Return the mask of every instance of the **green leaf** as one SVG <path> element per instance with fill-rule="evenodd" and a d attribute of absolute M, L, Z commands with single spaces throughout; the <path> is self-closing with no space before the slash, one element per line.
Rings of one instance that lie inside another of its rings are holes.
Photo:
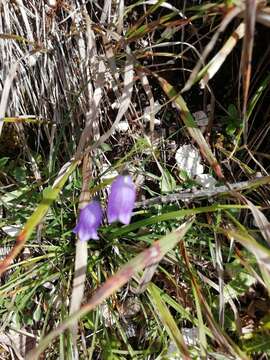
<path fill-rule="evenodd" d="M 224 290 L 224 294 L 225 302 L 226 302 L 231 299 L 234 299 L 244 294 L 248 288 L 256 282 L 256 279 L 248 273 L 247 272 L 243 267 L 238 260 L 237 260 L 232 263 L 227 265 L 226 269 L 231 275 L 232 279 L 229 283 L 225 285 Z"/>
<path fill-rule="evenodd" d="M 226 130 L 227 135 L 232 136 L 235 132 L 237 128 L 234 124 L 230 123 L 232 124 L 227 125 Z"/>
<path fill-rule="evenodd" d="M 33 319 L 37 322 L 40 320 L 41 316 L 41 307 L 39 303 L 33 314 Z"/>
<path fill-rule="evenodd" d="M 228 112 L 230 117 L 234 119 L 239 119 L 239 116 L 238 111 L 235 105 L 234 104 L 230 104 L 228 107 Z"/>
<path fill-rule="evenodd" d="M 174 178 L 167 169 L 163 169 L 163 172 L 161 177 L 160 184 L 161 192 L 163 193 L 172 192 L 175 190 L 176 186 L 176 182 Z"/>
<path fill-rule="evenodd" d="M 105 152 L 112 151 L 112 147 L 108 144 L 106 143 L 104 143 L 100 145 L 100 147 L 104 153 Z"/>
<path fill-rule="evenodd" d="M 13 175 L 18 182 L 24 183 L 26 179 L 26 168 L 23 166 L 19 167 L 16 167 L 13 171 Z"/>
<path fill-rule="evenodd" d="M 9 157 L 4 157 L 0 158 L 0 169 L 3 169 L 5 165 L 6 165 L 9 160 Z"/>
<path fill-rule="evenodd" d="M 267 332 L 260 334 L 262 333 L 255 334 L 249 339 L 245 341 L 244 342 L 243 347 L 246 352 L 250 354 L 255 354 L 260 353 L 260 354 L 264 353 L 268 355 L 270 355 L 270 342 L 269 333 Z"/>

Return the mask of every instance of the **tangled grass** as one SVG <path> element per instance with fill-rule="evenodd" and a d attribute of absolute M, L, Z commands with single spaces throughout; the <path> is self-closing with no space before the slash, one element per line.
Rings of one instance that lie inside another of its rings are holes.
<path fill-rule="evenodd" d="M 142 1 L 106 0 L 102 2 L 81 0 L 63 1 L 4 0 L 0 3 L 1 91 L 0 114 L 0 238 L 1 244 L 0 281 L 0 357 L 5 359 L 146 359 L 267 359 L 270 355 L 269 327 L 270 281 L 269 174 L 269 43 L 270 7 L 266 1 L 176 1 L 152 0 Z M 98 241 L 80 242 L 72 233 L 79 209 L 97 195 L 105 207 L 111 180 L 127 167 L 137 187 L 137 203 L 131 223 L 125 226 L 103 222 Z M 184 150 L 190 155 L 196 154 L 197 163 L 189 157 L 179 159 Z"/>

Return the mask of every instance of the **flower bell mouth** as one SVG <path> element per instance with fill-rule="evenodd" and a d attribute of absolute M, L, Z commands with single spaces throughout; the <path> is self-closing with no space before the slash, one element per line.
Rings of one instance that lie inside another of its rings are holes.
<path fill-rule="evenodd" d="M 107 212 L 108 222 L 111 223 L 115 221 L 118 221 L 126 225 L 129 224 L 132 216 L 132 212 L 135 204 L 136 193 L 136 189 L 134 184 L 130 176 L 126 174 L 120 175 L 114 181 L 111 186 L 111 190 L 108 201 L 108 205 Z"/>
<path fill-rule="evenodd" d="M 101 224 L 103 214 L 102 209 L 99 202 L 95 200 L 94 200 L 82 209 L 81 209 L 78 222 L 76 226 L 73 230 L 74 233 L 78 235 L 79 239 L 82 241 L 87 241 L 90 239 L 98 240 L 99 238 L 97 231 Z"/>

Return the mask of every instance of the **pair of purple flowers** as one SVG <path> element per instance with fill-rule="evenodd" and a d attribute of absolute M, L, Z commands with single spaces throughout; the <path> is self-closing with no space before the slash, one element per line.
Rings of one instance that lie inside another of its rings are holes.
<path fill-rule="evenodd" d="M 135 203 L 136 191 L 134 183 L 129 175 L 119 175 L 114 181 L 111 186 L 111 191 L 108 200 L 107 214 L 108 222 L 111 223 L 117 220 L 124 224 L 129 224 L 131 219 L 132 213 Z M 78 234 L 80 241 L 86 241 L 90 239 L 99 239 L 97 231 L 101 224 L 103 216 L 103 212 L 100 204 L 97 200 L 93 200 L 81 210 L 78 222 L 76 226 L 73 230 L 74 233 Z"/>

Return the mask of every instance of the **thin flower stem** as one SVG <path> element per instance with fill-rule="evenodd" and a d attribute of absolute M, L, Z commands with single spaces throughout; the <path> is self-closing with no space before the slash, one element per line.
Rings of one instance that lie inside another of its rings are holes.
<path fill-rule="evenodd" d="M 74 313 L 80 309 L 83 298 L 85 285 L 86 273 L 88 257 L 87 246 L 87 241 L 81 241 L 78 237 L 76 244 L 75 264 L 74 271 L 74 275 L 72 293 L 71 298 L 70 311 L 70 315 L 74 314 Z M 89 184 L 91 176 L 91 167 L 90 158 L 89 154 L 84 156 L 83 163 L 82 172 L 83 178 L 82 189 L 79 202 L 79 208 L 82 208 L 90 201 Z M 76 344 L 78 329 L 78 323 L 76 320 L 72 325 L 71 329 L 72 333 L 72 337 L 74 349 L 74 357 L 78 359 L 78 352 Z"/>

